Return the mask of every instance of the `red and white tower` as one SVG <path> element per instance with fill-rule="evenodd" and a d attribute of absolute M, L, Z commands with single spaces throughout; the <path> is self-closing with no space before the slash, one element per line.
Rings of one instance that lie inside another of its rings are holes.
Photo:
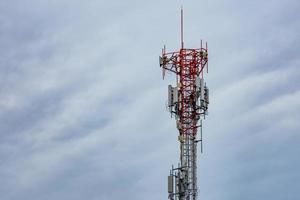
<path fill-rule="evenodd" d="M 169 85 L 168 90 L 168 106 L 171 116 L 175 116 L 177 126 L 179 133 L 178 139 L 180 143 L 180 161 L 177 168 L 172 167 L 168 179 L 168 191 L 170 200 L 197 200 L 197 143 L 200 142 L 202 152 L 202 122 L 201 118 L 206 116 L 209 102 L 209 91 L 204 81 L 203 77 L 204 71 L 208 72 L 208 54 L 207 43 L 202 47 L 202 40 L 199 48 L 193 49 L 184 47 L 183 36 L 183 9 L 181 9 L 181 47 L 179 51 L 167 52 L 165 46 L 163 49 L 159 61 L 163 71 L 163 78 L 165 75 L 165 70 L 172 72 L 176 75 L 176 86 Z M 198 139 L 197 132 L 198 128 L 200 128 L 200 136 Z"/>

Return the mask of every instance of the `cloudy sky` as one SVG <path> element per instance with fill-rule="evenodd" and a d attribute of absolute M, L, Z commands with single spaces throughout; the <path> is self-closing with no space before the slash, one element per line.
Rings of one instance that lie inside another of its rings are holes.
<path fill-rule="evenodd" d="M 300 51 L 300 2 L 296 0 L 239 1 L 235 0 L 144 1 L 130 0 L 122 1 L 84 0 L 0 0 L 0 200 L 7 200 L 109 200 L 129 199 L 134 200 L 167 200 L 166 179 L 170 166 L 178 162 L 178 143 L 174 119 L 171 119 L 165 108 L 168 84 L 175 81 L 170 74 L 163 82 L 158 64 L 158 57 L 164 44 L 171 50 L 179 49 L 179 33 L 180 5 L 185 7 L 185 43 L 187 47 L 198 48 L 201 39 L 207 40 L 209 45 L 209 74 L 205 77 L 210 90 L 210 100 L 209 115 L 204 122 L 204 152 L 199 159 L 199 198 L 207 200 L 299 200 L 300 174 L 300 122 L 300 59 L 298 55 Z"/>

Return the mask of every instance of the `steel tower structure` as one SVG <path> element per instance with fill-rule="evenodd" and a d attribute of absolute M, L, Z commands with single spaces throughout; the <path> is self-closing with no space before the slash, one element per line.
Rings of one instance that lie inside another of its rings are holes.
<path fill-rule="evenodd" d="M 204 81 L 203 75 L 205 67 L 208 73 L 208 55 L 207 42 L 203 48 L 201 39 L 200 48 L 192 49 L 184 47 L 183 36 L 183 10 L 181 7 L 181 47 L 179 51 L 171 52 L 166 52 L 165 45 L 162 50 L 162 54 L 159 58 L 160 66 L 163 72 L 163 78 L 165 75 L 165 71 L 169 71 L 175 73 L 176 77 L 176 86 L 168 85 L 168 108 L 172 116 L 175 116 L 177 128 L 179 131 L 178 139 L 180 143 L 180 160 L 178 166 L 174 168 L 173 165 L 168 178 L 168 198 L 171 200 L 197 200 L 197 143 L 200 142 L 202 151 L 202 118 L 206 116 L 209 102 L 209 91 Z M 198 140 L 197 136 L 197 131 L 200 127 L 200 136 Z"/>

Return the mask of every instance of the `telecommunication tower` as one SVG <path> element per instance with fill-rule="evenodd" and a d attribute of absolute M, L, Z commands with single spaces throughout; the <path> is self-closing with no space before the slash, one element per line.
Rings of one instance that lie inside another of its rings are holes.
<path fill-rule="evenodd" d="M 178 166 L 171 169 L 168 178 L 168 198 L 171 200 L 197 200 L 197 143 L 200 142 L 202 151 L 202 119 L 206 116 L 209 102 L 209 90 L 203 78 L 204 70 L 208 71 L 208 53 L 207 42 L 202 46 L 202 39 L 200 43 L 200 48 L 193 49 L 184 47 L 183 36 L 183 10 L 181 7 L 181 47 L 179 51 L 170 52 L 166 52 L 166 46 L 162 50 L 162 54 L 159 58 L 160 66 L 163 72 L 163 79 L 165 75 L 165 71 L 173 72 L 176 76 L 176 84 L 173 88 L 172 84 L 168 86 L 168 108 L 172 116 L 175 116 L 177 128 L 179 132 L 178 139 L 180 143 L 180 160 Z M 200 136 L 198 139 L 197 132 L 198 128 L 200 128 Z"/>

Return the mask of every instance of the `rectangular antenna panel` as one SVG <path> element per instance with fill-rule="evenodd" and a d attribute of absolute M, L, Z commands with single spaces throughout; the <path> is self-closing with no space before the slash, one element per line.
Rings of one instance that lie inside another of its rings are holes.
<path fill-rule="evenodd" d="M 168 107 L 173 106 L 173 89 L 171 85 L 168 85 Z"/>
<path fill-rule="evenodd" d="M 205 100 L 208 105 L 209 103 L 209 90 L 205 85 Z"/>
<path fill-rule="evenodd" d="M 202 77 L 200 80 L 200 100 L 204 100 L 204 80 Z"/>
<path fill-rule="evenodd" d="M 159 56 L 159 63 L 161 67 L 163 64 L 163 60 L 161 56 Z"/>
<path fill-rule="evenodd" d="M 176 177 L 176 173 L 175 175 L 175 192 L 177 195 L 178 191 L 178 186 L 177 188 L 178 184 L 178 178 Z"/>
<path fill-rule="evenodd" d="M 178 89 L 179 88 L 175 87 L 173 89 L 173 103 L 177 103 L 178 101 Z"/>
<path fill-rule="evenodd" d="M 201 79 L 198 75 L 196 78 L 196 90 L 199 91 L 200 89 L 200 83 Z"/>
<path fill-rule="evenodd" d="M 169 175 L 171 176 L 168 176 L 168 193 L 173 193 L 174 184 L 173 181 L 173 176 Z"/>

